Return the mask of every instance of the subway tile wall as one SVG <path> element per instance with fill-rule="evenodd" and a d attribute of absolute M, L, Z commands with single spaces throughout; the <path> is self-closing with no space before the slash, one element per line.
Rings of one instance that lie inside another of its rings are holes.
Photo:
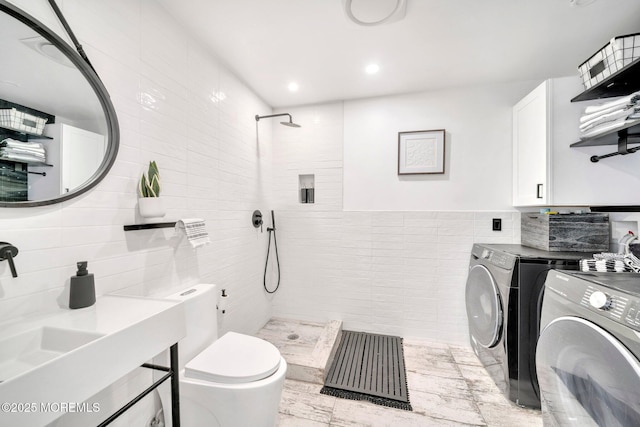
<path fill-rule="evenodd" d="M 274 315 L 312 321 L 343 320 L 345 329 L 423 338 L 434 341 L 467 344 L 468 338 L 464 293 L 472 243 L 516 243 L 520 241 L 520 214 L 514 211 L 482 212 L 458 211 L 383 211 L 364 212 L 342 211 L 343 103 L 332 103 L 286 110 L 304 127 L 298 129 L 274 128 L 274 199 L 282 274 L 281 287 L 274 300 Z M 296 199 L 299 174 L 315 174 L 315 204 L 299 204 Z M 492 218 L 502 218 L 502 232 L 492 231 Z"/>
<path fill-rule="evenodd" d="M 266 235 L 251 227 L 251 214 L 255 208 L 268 211 L 272 185 L 271 122 L 261 122 L 257 133 L 254 114 L 269 114 L 272 110 L 244 84 L 214 58 L 153 0 L 66 0 L 59 4 L 108 90 L 117 112 L 121 130 L 120 150 L 115 165 L 103 182 L 86 194 L 64 203 L 38 208 L 0 210 L 0 239 L 14 244 L 21 250 L 16 260 L 19 278 L 12 278 L 6 263 L 0 263 L 0 320 L 16 319 L 33 312 L 57 309 L 68 302 L 68 280 L 75 272 L 75 261 L 88 260 L 90 271 L 95 274 L 98 295 L 125 289 L 133 293 L 153 293 L 162 289 L 202 282 L 215 283 L 227 289 L 230 297 L 228 314 L 221 318 L 221 333 L 231 329 L 252 334 L 270 318 L 271 303 L 262 290 L 262 274 Z M 205 218 L 212 244 L 196 251 L 171 229 L 124 232 L 123 225 L 137 222 L 137 181 L 149 160 L 156 160 L 161 170 L 167 220 L 195 217 Z M 47 2 L 13 0 L 15 4 L 55 29 L 59 28 Z"/>

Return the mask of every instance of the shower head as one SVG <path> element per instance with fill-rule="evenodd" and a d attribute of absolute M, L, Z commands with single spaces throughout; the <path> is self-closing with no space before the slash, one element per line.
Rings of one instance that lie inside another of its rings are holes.
<path fill-rule="evenodd" d="M 299 128 L 302 126 L 298 124 L 297 124 L 292 121 L 292 116 L 288 113 L 281 113 L 283 114 L 278 114 L 262 116 L 256 115 L 255 118 L 256 122 L 264 118 L 270 118 L 275 117 L 286 116 L 290 117 L 288 122 L 280 122 L 281 124 L 286 126 Z"/>
<path fill-rule="evenodd" d="M 290 120 L 289 122 L 280 122 L 280 124 L 291 127 L 300 128 L 301 126 L 301 125 L 294 123 Z"/>

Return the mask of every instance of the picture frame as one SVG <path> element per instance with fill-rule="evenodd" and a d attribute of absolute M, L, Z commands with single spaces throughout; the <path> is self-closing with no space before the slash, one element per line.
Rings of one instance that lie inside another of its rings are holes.
<path fill-rule="evenodd" d="M 445 129 L 438 129 L 436 130 L 430 130 L 398 132 L 398 175 L 427 174 L 445 174 Z"/>

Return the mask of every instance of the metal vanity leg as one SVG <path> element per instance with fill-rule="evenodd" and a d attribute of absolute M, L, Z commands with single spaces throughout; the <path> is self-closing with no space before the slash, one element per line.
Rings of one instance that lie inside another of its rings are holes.
<path fill-rule="evenodd" d="M 173 427 L 180 427 L 180 413 L 179 390 L 179 375 L 178 352 L 178 344 L 176 343 L 170 347 L 170 367 L 172 372 L 171 379 L 171 391 L 172 413 L 172 423 Z"/>

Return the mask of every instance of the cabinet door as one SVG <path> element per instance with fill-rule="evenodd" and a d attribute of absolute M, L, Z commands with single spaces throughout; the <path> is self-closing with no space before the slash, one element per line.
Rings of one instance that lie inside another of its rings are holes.
<path fill-rule="evenodd" d="M 549 202 L 550 167 L 549 162 L 549 144 L 550 140 L 549 127 L 550 119 L 549 82 L 545 81 L 513 107 L 513 206 L 529 206 L 542 205 Z"/>
<path fill-rule="evenodd" d="M 103 159 L 106 148 L 106 141 L 104 135 L 99 134 L 67 125 L 62 125 L 61 152 L 62 162 L 62 171 L 61 178 L 62 194 L 78 187 L 87 182 L 92 175 L 97 171 Z"/>

